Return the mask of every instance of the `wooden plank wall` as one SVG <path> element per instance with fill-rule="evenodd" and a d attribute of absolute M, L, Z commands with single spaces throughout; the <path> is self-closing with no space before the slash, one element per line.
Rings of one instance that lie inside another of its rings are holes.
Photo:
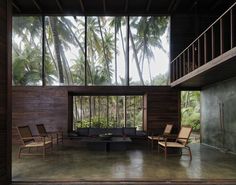
<path fill-rule="evenodd" d="M 37 134 L 36 124 L 40 124 L 41 123 L 45 124 L 47 130 L 54 131 L 58 130 L 67 131 L 68 104 L 68 97 L 66 89 L 62 87 L 53 87 L 49 88 L 45 87 L 13 87 L 12 102 L 12 119 L 13 133 L 13 137 L 17 135 L 14 128 L 15 126 L 28 125 L 31 127 L 33 134 Z M 13 143 L 16 141 L 14 139 Z"/>
<path fill-rule="evenodd" d="M 166 91 L 150 92 L 147 97 L 147 121 L 148 125 L 147 126 L 147 130 L 156 134 L 162 134 L 165 127 L 166 123 L 173 123 L 174 125 L 174 133 L 177 133 L 179 129 L 180 125 L 180 92 L 172 90 L 171 90 Z"/>
<path fill-rule="evenodd" d="M 11 36 L 8 32 L 10 24 L 10 19 L 8 19 L 10 16 L 10 11 L 7 0 L 0 0 L 0 184 L 6 184 L 10 183 L 11 169 L 11 164 L 10 166 L 11 160 L 11 151 L 10 138 L 11 140 L 10 132 L 8 132 L 11 122 L 11 114 L 10 116 L 11 108 L 10 97 L 11 93 L 11 89 L 9 81 L 11 82 L 10 71 L 10 65 L 8 61 L 9 54 L 11 50 L 11 46 L 9 37 Z"/>
<path fill-rule="evenodd" d="M 162 132 L 164 126 L 163 124 L 167 122 L 172 122 L 176 124 L 176 129 L 178 126 L 180 117 L 179 116 L 180 111 L 179 92 L 167 86 L 165 87 L 91 87 L 13 87 L 13 98 L 12 102 L 13 112 L 12 116 L 13 120 L 13 126 L 24 125 L 30 125 L 33 133 L 37 133 L 35 125 L 39 123 L 44 123 L 48 130 L 62 130 L 67 133 L 68 127 L 68 115 L 72 115 L 69 111 L 68 105 L 69 105 L 68 101 L 72 94 L 88 94 L 104 94 L 105 91 L 108 94 L 118 95 L 131 94 L 145 94 L 145 100 L 147 100 L 145 108 L 146 114 L 146 121 L 147 125 L 143 126 L 150 131 L 153 129 Z M 16 142 L 17 135 L 13 128 L 13 142 Z"/>

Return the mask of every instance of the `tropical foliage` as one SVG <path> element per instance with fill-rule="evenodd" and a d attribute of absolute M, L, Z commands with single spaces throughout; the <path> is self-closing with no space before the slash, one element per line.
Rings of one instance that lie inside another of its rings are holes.
<path fill-rule="evenodd" d="M 181 94 L 181 105 L 182 121 L 182 125 L 188 125 L 192 127 L 194 131 L 199 131 L 200 129 L 200 92 L 198 91 L 183 91 Z"/>
<path fill-rule="evenodd" d="M 139 130 L 143 130 L 143 97 L 141 96 L 75 96 L 74 99 L 74 129 L 83 127 L 110 128 L 119 127 L 135 127 Z"/>
<path fill-rule="evenodd" d="M 156 71 L 160 71 L 157 64 L 161 63 L 164 58 L 159 58 L 159 52 L 164 53 L 167 67 L 168 65 L 168 45 L 163 45 L 163 40 L 168 40 L 169 18 L 165 16 L 155 17 L 148 16 L 144 17 L 131 17 L 129 22 L 127 17 L 102 17 L 88 16 L 86 22 L 84 17 L 76 17 L 68 16 L 60 17 L 52 16 L 43 18 L 34 16 L 36 17 L 13 17 L 13 85 L 42 85 L 43 79 L 47 85 L 125 85 L 129 82 L 130 85 L 164 85 L 168 84 L 168 75 L 164 75 L 168 71 L 164 71 L 160 74 Z M 127 42 L 129 42 L 129 71 L 127 71 Z M 42 38 L 45 38 L 45 51 L 43 55 L 43 43 Z M 45 37 L 43 37 L 43 20 L 45 24 Z M 159 75 L 163 75 L 161 81 L 157 79 Z M 44 70 L 44 79 L 41 78 Z M 129 24 L 129 30 L 126 29 Z M 129 81 L 127 75 L 129 72 Z M 128 36 L 129 33 L 129 41 L 127 40 Z"/>

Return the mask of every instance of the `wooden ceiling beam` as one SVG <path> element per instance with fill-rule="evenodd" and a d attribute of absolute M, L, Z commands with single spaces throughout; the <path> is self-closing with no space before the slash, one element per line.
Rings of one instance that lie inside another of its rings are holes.
<path fill-rule="evenodd" d="M 56 0 L 56 3 L 58 7 L 61 12 L 64 12 L 63 8 L 61 4 L 60 0 Z"/>
<path fill-rule="evenodd" d="M 40 13 L 41 11 L 42 13 L 42 9 L 37 0 L 33 0 L 34 5 L 36 6 Z"/>
<path fill-rule="evenodd" d="M 152 0 L 148 0 L 146 7 L 146 12 L 149 12 L 152 2 Z"/>
<path fill-rule="evenodd" d="M 12 1 L 12 3 L 11 3 L 14 8 L 19 12 L 17 13 L 21 13 L 22 12 L 20 8 L 16 3 Z"/>
<path fill-rule="evenodd" d="M 218 5 L 219 6 L 221 4 L 222 0 L 218 0 L 213 2 L 215 3 L 212 5 L 211 4 L 210 10 L 212 11 L 216 9 Z"/>
<path fill-rule="evenodd" d="M 84 5 L 83 0 L 79 0 L 80 5 L 82 13 L 85 13 L 85 9 Z"/>
<path fill-rule="evenodd" d="M 168 8 L 168 12 L 171 13 L 173 13 L 177 8 L 180 3 L 181 0 L 172 0 Z"/>
<path fill-rule="evenodd" d="M 190 5 L 189 12 L 190 12 L 196 7 L 199 1 L 200 0 L 195 0 L 191 6 Z"/>
<path fill-rule="evenodd" d="M 126 14 L 128 10 L 128 5 L 129 1 L 127 0 L 125 0 L 125 3 L 124 10 Z"/>
<path fill-rule="evenodd" d="M 106 11 L 106 0 L 103 0 L 103 8 L 105 14 Z"/>

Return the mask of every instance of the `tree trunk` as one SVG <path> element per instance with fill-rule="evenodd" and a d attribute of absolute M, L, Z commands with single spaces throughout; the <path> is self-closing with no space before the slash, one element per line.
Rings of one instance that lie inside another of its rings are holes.
<path fill-rule="evenodd" d="M 52 32 L 53 39 L 54 45 L 55 55 L 57 56 L 55 56 L 57 63 L 58 67 L 59 81 L 60 83 L 64 83 L 64 79 L 63 68 L 62 62 L 60 54 L 60 41 L 59 39 L 56 25 L 57 23 L 56 17 L 50 17 L 49 20 L 50 25 Z"/>
<path fill-rule="evenodd" d="M 109 84 L 111 84 L 110 72 L 109 74 L 110 71 L 109 66 L 109 61 L 108 61 L 105 49 L 105 45 L 102 31 L 101 26 L 100 18 L 98 16 L 98 23 L 100 31 L 100 33 L 102 41 L 103 52 L 104 56 L 107 69 L 107 73 L 109 80 Z"/>
<path fill-rule="evenodd" d="M 135 58 L 136 65 L 138 72 L 141 83 L 141 85 L 144 85 L 144 82 L 140 68 L 138 60 L 138 55 L 137 50 L 136 50 L 134 41 L 133 36 L 131 32 L 130 27 L 129 29 L 130 37 L 133 50 L 134 54 L 134 58 Z"/>
<path fill-rule="evenodd" d="M 149 74 L 150 82 L 150 86 L 152 83 L 152 77 L 151 73 L 150 60 L 148 56 L 147 55 L 148 62 L 148 66 Z"/>

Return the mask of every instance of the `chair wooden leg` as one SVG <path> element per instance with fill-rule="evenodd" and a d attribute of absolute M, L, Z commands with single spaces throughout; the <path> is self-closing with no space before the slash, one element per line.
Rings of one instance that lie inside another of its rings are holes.
<path fill-rule="evenodd" d="M 61 134 L 61 139 L 63 145 L 63 131 Z"/>
<path fill-rule="evenodd" d="M 153 139 L 151 145 L 153 151 Z"/>
<path fill-rule="evenodd" d="M 167 147 L 165 147 L 165 160 L 167 157 Z"/>
<path fill-rule="evenodd" d="M 58 140 L 59 136 L 58 138 L 58 132 L 56 135 L 57 139 L 55 140 L 57 140 L 57 144 L 58 144 Z"/>
<path fill-rule="evenodd" d="M 22 149 L 23 148 L 19 147 L 18 155 L 18 159 L 20 159 L 21 155 L 21 151 Z"/>
<path fill-rule="evenodd" d="M 190 160 L 192 160 L 192 155 L 191 150 L 189 146 L 185 146 L 188 148 L 189 152 Z"/>
<path fill-rule="evenodd" d="M 158 153 L 160 153 L 160 147 L 158 142 Z"/>

